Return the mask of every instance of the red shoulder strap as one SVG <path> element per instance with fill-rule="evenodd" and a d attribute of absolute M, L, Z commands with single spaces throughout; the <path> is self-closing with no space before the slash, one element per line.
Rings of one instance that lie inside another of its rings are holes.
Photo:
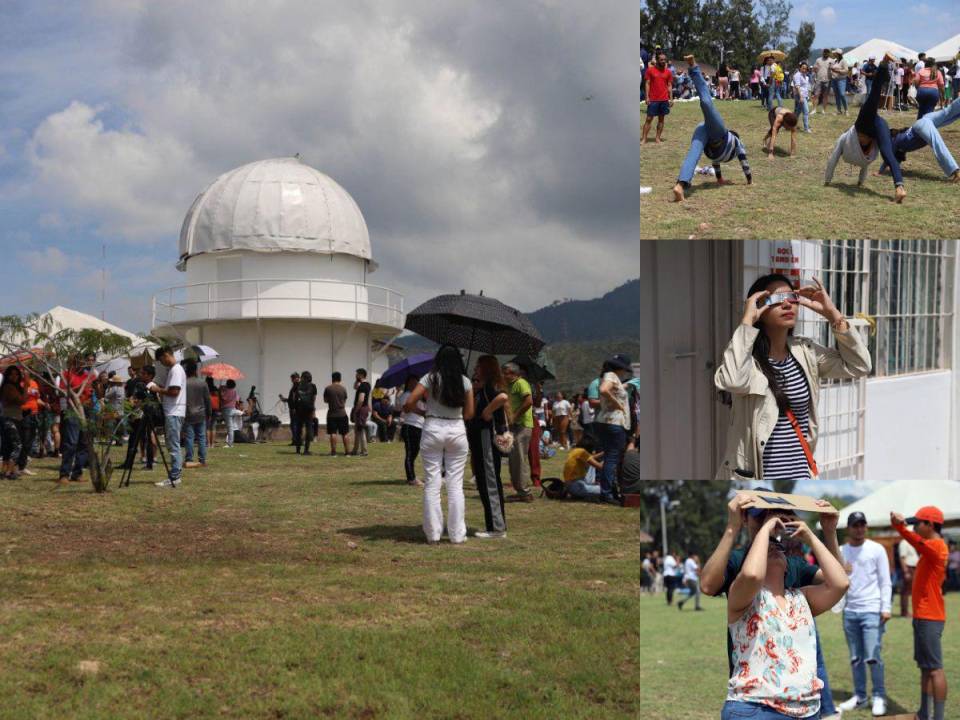
<path fill-rule="evenodd" d="M 819 471 L 811 450 L 807 441 L 792 410 L 788 409 L 786 413 L 793 429 L 799 440 L 807 460 L 813 479 L 817 479 L 819 475 Z"/>

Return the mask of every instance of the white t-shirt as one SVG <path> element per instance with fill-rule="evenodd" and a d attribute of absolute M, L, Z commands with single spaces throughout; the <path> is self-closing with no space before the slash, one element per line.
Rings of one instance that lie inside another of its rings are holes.
<path fill-rule="evenodd" d="M 663 574 L 666 576 L 675 576 L 679 565 L 672 555 L 667 554 L 665 557 L 663 563 Z"/>
<path fill-rule="evenodd" d="M 565 416 L 569 415 L 571 408 L 570 402 L 565 399 L 553 403 L 552 409 L 555 416 Z"/>
<path fill-rule="evenodd" d="M 162 405 L 165 416 L 185 417 L 187 401 L 186 376 L 184 368 L 178 363 L 169 368 L 166 381 L 165 388 L 176 386 L 181 390 L 175 398 L 168 395 L 162 395 Z"/>
<path fill-rule="evenodd" d="M 420 379 L 419 384 L 427 389 L 426 398 L 426 414 L 428 418 L 431 417 L 447 419 L 462 419 L 463 415 L 462 408 L 453 408 L 442 405 L 439 399 L 433 397 L 431 386 L 430 375 L 429 373 Z M 465 376 L 461 376 L 465 392 L 472 390 L 472 384 L 469 378 Z"/>
<path fill-rule="evenodd" d="M 685 559 L 683 567 L 683 580 L 686 581 L 690 580 L 697 581 L 699 576 L 699 565 L 692 557 Z"/>
<path fill-rule="evenodd" d="M 405 412 L 401 414 L 400 422 L 405 425 L 422 429 L 424 424 L 424 416 L 414 412 L 407 413 Z M 397 404 L 402 408 L 411 394 L 409 391 L 405 391 L 400 397 Z M 418 401 L 416 408 L 422 411 L 426 412 L 426 404 L 422 401 Z"/>
<path fill-rule="evenodd" d="M 581 425 L 586 425 L 594 422 L 594 411 L 588 400 L 582 400 L 580 408 L 580 421 Z"/>
<path fill-rule="evenodd" d="M 899 544 L 899 554 L 901 565 L 905 565 L 911 568 L 915 568 L 919 561 L 919 556 L 915 548 L 910 543 L 905 540 L 901 540 Z"/>
<path fill-rule="evenodd" d="M 849 572 L 850 585 L 845 598 L 845 610 L 853 612 L 891 612 L 891 583 L 888 557 L 885 548 L 877 542 L 867 539 L 861 546 L 853 546 L 847 543 L 840 547 L 843 562 L 852 566 Z"/>

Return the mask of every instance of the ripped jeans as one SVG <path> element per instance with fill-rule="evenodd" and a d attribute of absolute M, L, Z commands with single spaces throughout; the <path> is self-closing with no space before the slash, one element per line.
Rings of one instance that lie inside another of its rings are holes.
<path fill-rule="evenodd" d="M 873 689 L 873 697 L 885 697 L 884 668 L 881 654 L 884 626 L 879 612 L 856 612 L 843 610 L 843 624 L 850 655 L 855 694 L 862 699 L 867 699 L 867 666 L 869 666 Z"/>

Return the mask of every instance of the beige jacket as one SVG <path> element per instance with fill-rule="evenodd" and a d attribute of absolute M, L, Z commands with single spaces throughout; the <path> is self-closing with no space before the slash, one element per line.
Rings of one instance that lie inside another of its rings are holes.
<path fill-rule="evenodd" d="M 731 419 L 727 437 L 727 446 L 715 479 L 724 480 L 761 480 L 763 475 L 762 457 L 765 444 L 771 435 L 779 416 L 775 397 L 758 363 L 752 356 L 752 349 L 759 332 L 757 328 L 740 323 L 724 353 L 722 362 L 715 374 L 715 384 L 718 389 L 730 392 L 733 396 Z M 845 332 L 835 332 L 838 349 L 824 347 L 805 337 L 788 337 L 788 348 L 804 372 L 811 390 L 808 442 L 814 453 L 818 436 L 818 421 L 817 408 L 820 379 L 846 379 L 866 376 L 871 371 L 871 361 L 867 347 L 856 330 L 850 326 Z M 752 478 L 738 473 L 738 469 L 753 472 Z"/>

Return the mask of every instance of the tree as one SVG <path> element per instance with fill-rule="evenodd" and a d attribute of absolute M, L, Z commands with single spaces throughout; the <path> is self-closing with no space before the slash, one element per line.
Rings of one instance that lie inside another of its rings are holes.
<path fill-rule="evenodd" d="M 677 501 L 677 505 L 666 512 L 668 542 L 671 550 L 678 548 L 684 551 L 698 553 L 703 562 L 713 550 L 724 530 L 727 520 L 727 509 L 731 488 L 730 481 L 668 481 L 648 483 L 644 492 L 645 518 L 645 530 L 655 538 L 654 547 L 660 548 L 661 526 L 659 505 L 663 496 L 670 502 Z"/>
<path fill-rule="evenodd" d="M 789 16 L 793 5 L 787 0 L 759 0 L 762 8 L 762 19 L 760 24 L 764 34 L 764 41 L 769 47 L 786 50 L 785 38 L 789 37 Z"/>
<path fill-rule="evenodd" d="M 646 12 L 641 6 L 641 31 L 640 38 L 641 44 L 651 50 L 657 45 L 661 45 L 671 59 L 677 59 L 694 47 L 694 39 L 699 36 L 700 26 L 700 12 L 697 0 L 645 0 Z"/>
<path fill-rule="evenodd" d="M 795 42 L 788 56 L 788 67 L 793 68 L 799 68 L 800 63 L 808 60 L 816 35 L 814 22 L 802 22 L 796 34 Z"/>
<path fill-rule="evenodd" d="M 62 389 L 56 380 L 83 358 L 93 354 L 102 362 L 128 355 L 136 348 L 129 338 L 109 331 L 61 329 L 49 315 L 31 314 L 23 317 L 14 315 L 0 317 L 0 352 L 14 356 L 19 364 L 39 384 L 49 387 L 66 400 L 67 407 L 65 413 L 79 420 L 82 435 L 89 449 L 89 467 L 92 484 L 96 492 L 106 492 L 113 469 L 109 456 L 110 442 L 96 443 L 97 438 L 106 430 L 104 413 L 97 418 L 89 418 L 81 398 L 93 376 L 76 389 L 67 384 Z M 146 346 L 153 339 L 143 338 L 141 347 Z"/>

